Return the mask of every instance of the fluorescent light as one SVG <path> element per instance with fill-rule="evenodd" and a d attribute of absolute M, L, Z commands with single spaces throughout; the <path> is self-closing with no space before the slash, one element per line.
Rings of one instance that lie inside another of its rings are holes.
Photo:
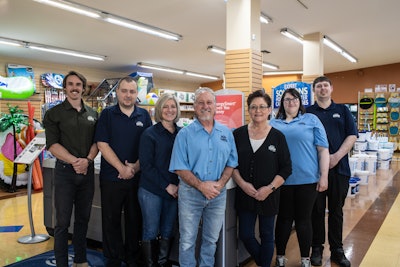
<path fill-rule="evenodd" d="M 54 53 L 66 55 L 83 58 L 94 60 L 102 61 L 106 60 L 104 56 L 93 55 L 81 52 L 70 50 L 65 49 L 61 48 L 54 48 L 47 46 L 40 46 L 29 43 L 27 44 L 27 48 L 42 51 Z"/>
<path fill-rule="evenodd" d="M 66 0 L 33 0 L 33 1 L 40 3 L 49 5 L 58 8 L 93 18 L 97 19 L 120 26 L 139 31 L 149 34 L 164 38 L 171 40 L 178 41 L 182 39 L 181 35 L 164 30 L 153 26 L 136 21 L 116 15 L 100 10 L 76 3 L 72 1 Z"/>
<path fill-rule="evenodd" d="M 293 71 L 278 71 L 264 72 L 263 75 L 286 75 L 303 74 L 303 71 L 295 70 Z"/>
<path fill-rule="evenodd" d="M 207 48 L 207 50 L 218 54 L 225 55 L 226 53 L 224 48 L 221 48 L 213 45 L 209 45 Z"/>
<path fill-rule="evenodd" d="M 167 72 L 179 74 L 184 74 L 184 71 L 168 67 L 160 66 L 146 63 L 140 62 L 136 65 L 139 66 L 143 68 L 153 69 Z"/>
<path fill-rule="evenodd" d="M 75 2 L 66 1 L 40 0 L 32 0 L 40 3 L 48 5 L 65 10 L 78 14 L 86 16 L 93 18 L 99 18 L 101 17 L 99 13 L 94 9 L 92 9 L 86 6 L 74 3 Z"/>
<path fill-rule="evenodd" d="M 214 76 L 202 74 L 190 72 L 186 71 L 185 74 L 189 76 L 191 76 L 203 78 L 214 80 L 218 80 L 219 78 L 218 76 Z"/>
<path fill-rule="evenodd" d="M 353 63 L 356 63 L 358 60 L 343 48 L 327 36 L 325 34 L 323 37 L 323 43 L 335 51 L 340 54 L 348 60 Z"/>
<path fill-rule="evenodd" d="M 106 59 L 106 56 L 92 54 L 90 53 L 82 52 L 68 49 L 62 48 L 46 45 L 25 41 L 17 40 L 1 37 L 0 38 L 0 44 L 4 44 L 9 45 L 18 46 L 35 50 L 37 50 L 54 53 L 66 55 L 83 58 L 94 60 L 103 61 Z"/>
<path fill-rule="evenodd" d="M 191 76 L 209 79 L 213 80 L 217 80 L 220 78 L 217 76 L 209 75 L 183 70 L 173 68 L 162 66 L 147 63 L 139 62 L 138 61 L 137 66 L 144 68 L 152 69 L 157 70 L 173 73 L 178 74 Z"/>
<path fill-rule="evenodd" d="M 172 33 L 161 29 L 144 24 L 140 22 L 135 21 L 119 17 L 117 18 L 116 16 L 112 15 L 107 15 L 107 17 L 103 19 L 110 23 L 120 26 L 135 30 L 154 35 L 167 39 L 178 41 L 182 39 L 182 36 L 177 34 Z"/>
<path fill-rule="evenodd" d="M 280 69 L 279 68 L 279 66 L 269 63 L 265 62 L 263 62 L 262 65 L 264 67 L 276 70 Z"/>
<path fill-rule="evenodd" d="M 303 44 L 304 40 L 303 41 L 303 36 L 299 34 L 288 28 L 284 28 L 279 32 L 285 36 L 298 42 L 302 44 Z"/>
<path fill-rule="evenodd" d="M 8 45 L 13 46 L 15 46 L 19 47 L 24 46 L 24 43 L 20 41 L 6 38 L 0 38 L 0 44 Z"/>
<path fill-rule="evenodd" d="M 260 22 L 266 24 L 271 23 L 273 22 L 272 18 L 271 18 L 267 15 L 262 12 L 261 11 L 260 18 Z"/>

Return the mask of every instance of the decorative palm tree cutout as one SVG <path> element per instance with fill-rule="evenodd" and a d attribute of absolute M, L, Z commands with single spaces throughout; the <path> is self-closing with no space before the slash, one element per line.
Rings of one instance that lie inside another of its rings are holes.
<path fill-rule="evenodd" d="M 11 126 L 13 130 L 14 144 L 14 160 L 17 156 L 17 146 L 16 133 L 21 133 L 21 125 L 29 125 L 28 119 L 21 109 L 17 106 L 12 106 L 9 104 L 7 104 L 9 112 L 9 114 L 3 113 L 1 114 L 0 123 L 0 131 L 6 131 Z M 16 186 L 17 174 L 17 164 L 13 162 L 13 173 L 11 187 L 7 190 L 10 192 L 17 192 Z"/>

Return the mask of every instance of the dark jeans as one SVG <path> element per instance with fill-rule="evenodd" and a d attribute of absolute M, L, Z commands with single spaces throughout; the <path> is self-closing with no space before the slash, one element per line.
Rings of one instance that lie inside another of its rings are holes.
<path fill-rule="evenodd" d="M 165 239 L 170 239 L 174 237 L 174 227 L 178 217 L 178 204 L 177 199 L 170 198 L 166 199 L 150 192 L 141 187 L 139 187 L 138 193 L 139 201 L 142 213 L 143 221 L 143 234 L 142 236 L 143 240 L 148 241 L 156 239 L 159 235 Z"/>
<path fill-rule="evenodd" d="M 124 261 L 130 264 L 137 263 L 140 256 L 140 249 L 139 242 L 141 239 L 141 213 L 137 195 L 138 185 L 137 181 L 131 180 L 121 180 L 117 181 L 110 181 L 100 180 L 101 195 L 102 215 L 103 250 L 104 256 L 111 262 L 119 262 Z M 124 218 L 124 228 L 122 228 L 122 214 Z"/>
<path fill-rule="evenodd" d="M 70 164 L 65 164 L 57 161 L 55 169 L 54 188 L 54 193 L 56 217 L 56 222 L 54 232 L 54 248 L 57 265 L 63 267 L 68 265 L 68 226 L 69 228 L 73 208 L 74 206 L 74 223 L 72 243 L 74 247 L 74 262 L 79 263 L 87 262 L 86 255 L 86 237 L 94 192 L 94 169 L 92 164 L 89 167 L 87 175 L 76 174 L 73 168 Z"/>
<path fill-rule="evenodd" d="M 299 245 L 301 257 L 309 257 L 312 238 L 312 224 L 311 219 L 312 211 L 317 195 L 318 191 L 316 191 L 316 183 L 312 184 L 296 185 L 285 185 L 281 187 L 280 204 L 276 225 L 276 232 L 275 230 L 277 255 L 285 255 L 286 246 L 289 239 L 293 224 L 293 220 L 295 223 L 295 227 Z"/>
<path fill-rule="evenodd" d="M 275 216 L 269 216 L 257 215 L 256 213 L 245 211 L 238 211 L 239 225 L 239 236 L 247 250 L 256 262 L 257 266 L 268 267 L 272 264 L 271 263 L 274 251 L 274 230 Z M 260 242 L 256 239 L 255 232 L 255 227 L 257 216 L 258 218 L 259 234 Z"/>
<path fill-rule="evenodd" d="M 337 174 L 334 170 L 330 170 L 328 178 L 328 190 L 323 192 L 319 193 L 315 203 L 312 215 L 313 229 L 313 237 L 312 246 L 322 246 L 325 242 L 325 218 L 326 202 L 328 199 L 328 208 L 329 212 L 328 217 L 328 239 L 331 251 L 343 247 L 342 239 L 343 225 L 343 208 L 347 194 L 349 185 L 349 177 Z"/>

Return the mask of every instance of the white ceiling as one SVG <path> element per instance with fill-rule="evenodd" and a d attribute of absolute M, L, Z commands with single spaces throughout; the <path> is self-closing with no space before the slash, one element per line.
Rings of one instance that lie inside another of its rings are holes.
<path fill-rule="evenodd" d="M 135 20 L 183 35 L 183 40 L 175 42 L 131 30 L 27 0 L 0 0 L 0 37 L 10 38 L 87 52 L 107 56 L 107 60 L 103 62 L 87 60 L 41 52 L 23 48 L 14 48 L 0 44 L 0 55 L 67 64 L 68 65 L 95 68 L 127 74 L 136 71 L 136 62 L 143 62 L 172 67 L 222 77 L 224 70 L 224 57 L 207 51 L 207 45 L 215 45 L 225 47 L 226 33 L 226 4 L 224 0 L 95 0 L 76 0 L 76 2 L 117 15 Z M 326 34 L 358 59 L 359 63 L 351 63 L 327 47 L 324 50 L 324 72 L 328 73 L 369 67 L 400 62 L 400 36 L 397 31 L 400 24 L 400 0 L 301 0 L 308 8 L 304 7 L 298 0 L 261 0 L 261 11 L 273 18 L 273 24 L 261 24 L 261 49 L 272 52 L 263 56 L 264 61 L 280 66 L 280 70 L 302 70 L 302 45 L 280 34 L 280 28 L 288 27 L 302 35 L 317 32 Z M 202 83 L 210 80 L 152 71 L 158 77 Z"/>

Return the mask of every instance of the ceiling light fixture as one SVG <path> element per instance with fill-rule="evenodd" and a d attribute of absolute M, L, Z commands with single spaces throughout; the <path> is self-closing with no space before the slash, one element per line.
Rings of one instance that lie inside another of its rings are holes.
<path fill-rule="evenodd" d="M 261 11 L 260 18 L 260 22 L 266 24 L 271 23 L 273 22 L 272 18 L 271 18 L 267 15 L 262 12 Z"/>
<path fill-rule="evenodd" d="M 218 54 L 224 55 L 226 54 L 226 50 L 223 48 L 218 47 L 213 45 L 209 45 L 207 48 L 207 50 Z"/>
<path fill-rule="evenodd" d="M 290 75 L 294 74 L 295 75 L 299 74 L 303 74 L 303 71 L 299 71 L 295 70 L 293 71 L 278 71 L 264 72 L 263 75 Z"/>
<path fill-rule="evenodd" d="M 225 49 L 223 48 L 218 47 L 213 45 L 209 45 L 207 48 L 208 51 L 223 55 L 227 54 L 226 53 Z M 266 62 L 263 62 L 262 65 L 264 67 L 276 70 L 279 69 L 279 66 Z"/>
<path fill-rule="evenodd" d="M 265 62 L 263 62 L 262 65 L 264 67 L 276 70 L 280 69 L 279 68 L 279 66 L 269 63 Z"/>
<path fill-rule="evenodd" d="M 300 43 L 303 44 L 304 40 L 303 41 L 303 36 L 299 34 L 288 28 L 282 28 L 280 31 L 283 35 Z"/>
<path fill-rule="evenodd" d="M 66 55 L 83 58 L 94 60 L 103 61 L 106 59 L 106 56 L 92 54 L 90 53 L 82 52 L 68 49 L 62 48 L 46 45 L 30 42 L 0 37 L 0 44 L 12 45 L 13 46 L 18 46 L 35 50 L 37 50 L 54 53 Z"/>
<path fill-rule="evenodd" d="M 171 40 L 178 41 L 182 39 L 181 35 L 174 33 L 146 24 L 116 15 L 100 10 L 76 3 L 72 1 L 66 0 L 32 0 L 39 3 L 48 5 L 65 10 L 82 15 L 97 19 L 120 26 L 150 34 Z"/>
<path fill-rule="evenodd" d="M 340 54 L 348 60 L 353 63 L 356 63 L 358 60 L 343 48 L 327 36 L 325 34 L 323 37 L 323 43 L 335 51 Z"/>
<path fill-rule="evenodd" d="M 137 66 L 144 68 L 152 69 L 162 71 L 178 74 L 191 76 L 209 79 L 213 80 L 217 80 L 220 78 L 217 76 L 210 75 L 204 74 L 183 70 L 162 66 L 147 63 L 139 62 L 138 61 Z"/>

